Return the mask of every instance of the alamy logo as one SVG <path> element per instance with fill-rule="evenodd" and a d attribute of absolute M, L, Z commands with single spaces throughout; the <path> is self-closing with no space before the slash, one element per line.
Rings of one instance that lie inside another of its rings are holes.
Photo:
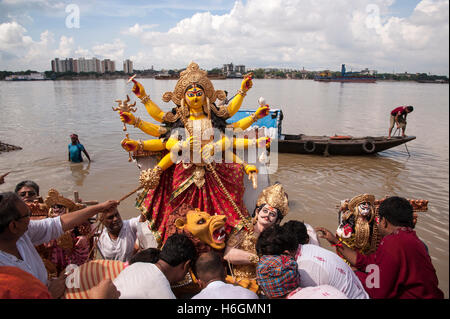
<path fill-rule="evenodd" d="M 73 28 L 80 28 L 80 9 L 78 5 L 74 4 L 70 4 L 66 6 L 65 11 L 65 12 L 69 14 L 66 16 L 65 23 L 66 27 L 70 29 Z"/>
<path fill-rule="evenodd" d="M 80 288 L 81 287 L 80 280 L 80 273 L 79 266 L 78 266 L 74 264 L 69 264 L 66 268 L 65 272 L 67 275 L 65 282 L 66 287 L 70 289 Z"/>
<path fill-rule="evenodd" d="M 374 264 L 368 264 L 366 268 L 366 273 L 367 271 L 368 275 L 366 278 L 365 283 L 367 288 L 380 288 L 380 273 L 379 266 Z"/>

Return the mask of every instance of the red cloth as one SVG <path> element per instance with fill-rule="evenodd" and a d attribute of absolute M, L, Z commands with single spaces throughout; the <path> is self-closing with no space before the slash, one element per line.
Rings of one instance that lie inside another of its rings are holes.
<path fill-rule="evenodd" d="M 56 239 L 44 244 L 44 246 L 48 251 L 48 259 L 56 266 L 58 275 L 70 264 L 81 265 L 88 261 L 89 252 L 90 248 L 89 245 L 88 240 L 78 242 L 81 236 L 76 236 L 72 230 L 71 235 L 73 244 L 73 248 L 68 250 L 61 248 L 58 244 Z"/>
<path fill-rule="evenodd" d="M 29 273 L 17 267 L 5 266 L 0 266 L 0 299 L 52 299 L 52 298 L 46 286 L 38 279 Z"/>
<path fill-rule="evenodd" d="M 369 255 L 363 255 L 357 252 L 357 262 L 355 266 L 361 271 L 356 273 L 371 298 L 378 299 L 442 299 L 444 296 L 442 291 L 438 287 L 438 279 L 430 257 L 427 252 L 424 244 L 420 240 L 412 229 L 408 228 L 400 228 L 393 233 L 383 238 L 376 252 Z M 367 265 L 374 265 L 378 266 L 379 272 L 379 283 L 378 287 L 370 287 L 375 283 L 374 274 L 369 275 L 365 273 Z"/>
<path fill-rule="evenodd" d="M 232 228 L 240 222 L 240 218 L 218 184 L 212 173 L 205 168 L 205 183 L 200 189 L 193 183 L 183 191 L 180 191 L 180 186 L 191 177 L 195 169 L 195 165 L 185 170 L 181 162 L 164 171 L 161 177 L 160 182 L 157 188 L 148 192 L 140 205 L 147 213 L 148 218 L 151 222 L 152 228 L 157 230 L 164 242 L 166 238 L 165 230 L 169 214 L 178 208 L 183 204 L 187 204 L 193 207 L 209 213 L 211 215 L 217 214 L 227 216 L 227 225 L 226 229 L 227 233 L 231 232 Z M 231 163 L 216 163 L 215 169 L 224 186 L 228 191 L 243 215 L 248 217 L 248 213 L 243 201 L 244 187 L 243 181 L 244 175 L 241 164 Z"/>
<path fill-rule="evenodd" d="M 406 114 L 406 110 L 405 112 L 406 106 L 400 106 L 391 111 L 391 115 L 394 116 L 398 114 L 399 112 L 400 114 L 398 115 L 402 115 Z"/>

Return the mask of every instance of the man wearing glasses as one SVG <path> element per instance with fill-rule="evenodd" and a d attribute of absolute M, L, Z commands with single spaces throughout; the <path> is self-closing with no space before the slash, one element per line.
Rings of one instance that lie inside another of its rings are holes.
<path fill-rule="evenodd" d="M 25 180 L 17 184 L 15 188 L 15 192 L 24 202 L 29 203 L 39 200 L 39 186 L 34 182 L 29 180 Z"/>
<path fill-rule="evenodd" d="M 47 218 L 40 220 L 30 220 L 31 214 L 30 209 L 18 195 L 12 192 L 0 193 L 0 266 L 12 266 L 17 267 L 32 274 L 42 282 L 48 286 L 49 290 L 54 298 L 59 298 L 64 292 L 64 276 L 49 283 L 47 279 L 48 275 L 46 269 L 42 260 L 35 248 L 35 246 L 48 242 L 53 239 L 57 239 L 65 232 L 85 222 L 98 213 L 102 213 L 107 212 L 119 205 L 117 201 L 111 200 L 95 205 L 67 214 L 53 218 Z"/>

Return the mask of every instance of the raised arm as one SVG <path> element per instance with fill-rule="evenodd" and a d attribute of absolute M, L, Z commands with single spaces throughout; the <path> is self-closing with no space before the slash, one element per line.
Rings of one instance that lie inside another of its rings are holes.
<path fill-rule="evenodd" d="M 239 110 L 241 106 L 245 96 L 247 92 L 252 86 L 252 78 L 253 74 L 252 73 L 247 76 L 244 79 L 241 84 L 241 88 L 239 89 L 237 94 L 233 97 L 231 101 L 227 107 L 228 112 L 231 118 L 238 110 Z"/>
<path fill-rule="evenodd" d="M 128 152 L 136 151 L 140 150 L 141 151 L 162 151 L 166 149 L 165 144 L 162 140 L 158 139 L 155 139 L 143 141 L 140 140 L 138 141 L 126 138 L 121 141 L 121 144 L 122 148 Z"/>
<path fill-rule="evenodd" d="M 163 122 L 163 118 L 165 113 L 154 103 L 146 93 L 144 87 L 138 82 L 134 80 L 133 79 L 134 85 L 132 89 L 132 90 L 145 106 L 146 109 L 148 113 L 152 118 L 161 123 Z"/>
<path fill-rule="evenodd" d="M 111 209 L 115 208 L 118 204 L 118 202 L 114 200 L 110 200 L 96 205 L 86 207 L 86 208 L 73 212 L 69 214 L 65 214 L 60 217 L 62 228 L 64 232 L 72 229 L 76 226 L 78 226 L 88 221 L 88 219 L 92 217 L 98 213 L 102 213 Z"/>
<path fill-rule="evenodd" d="M 331 245 L 336 246 L 336 247 L 338 251 L 352 266 L 356 266 L 357 256 L 357 252 L 346 246 L 341 244 L 338 238 L 325 228 L 321 227 L 316 227 L 315 230 L 317 233 L 319 238 L 322 238 L 327 240 Z"/>
<path fill-rule="evenodd" d="M 270 106 L 266 105 L 258 108 L 255 112 L 255 113 L 236 122 L 232 124 L 233 129 L 240 129 L 245 130 L 258 120 L 268 115 L 269 113 L 269 107 Z"/>
<path fill-rule="evenodd" d="M 164 127 L 148 122 L 142 120 L 138 117 L 136 118 L 132 113 L 128 112 L 120 112 L 120 118 L 122 122 L 127 124 L 132 125 L 137 128 L 151 136 L 158 137 L 165 133 L 167 131 Z"/>
<path fill-rule="evenodd" d="M 233 141 L 233 148 L 236 149 L 247 149 L 253 147 L 266 147 L 266 148 L 270 146 L 270 138 L 268 137 L 261 137 L 257 139 L 239 138 L 234 138 Z"/>

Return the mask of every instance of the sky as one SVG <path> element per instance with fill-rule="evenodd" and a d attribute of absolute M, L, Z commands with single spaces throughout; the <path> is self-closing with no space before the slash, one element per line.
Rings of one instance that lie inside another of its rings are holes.
<path fill-rule="evenodd" d="M 358 71 L 366 68 L 380 72 L 449 74 L 449 0 L 192 0 L 147 1 L 139 0 L 127 1 L 101 0 L 79 1 L 47 0 L 0 0 L 0 70 L 18 71 L 27 69 L 42 71 L 51 70 L 51 60 L 55 58 L 80 57 L 116 60 L 116 70 L 122 70 L 122 60 L 132 59 L 135 69 L 183 69 L 193 60 L 203 69 L 221 68 L 224 63 L 242 64 L 249 68 L 279 68 L 317 70 L 340 70 L 341 64 L 346 64 L 347 70 Z"/>

